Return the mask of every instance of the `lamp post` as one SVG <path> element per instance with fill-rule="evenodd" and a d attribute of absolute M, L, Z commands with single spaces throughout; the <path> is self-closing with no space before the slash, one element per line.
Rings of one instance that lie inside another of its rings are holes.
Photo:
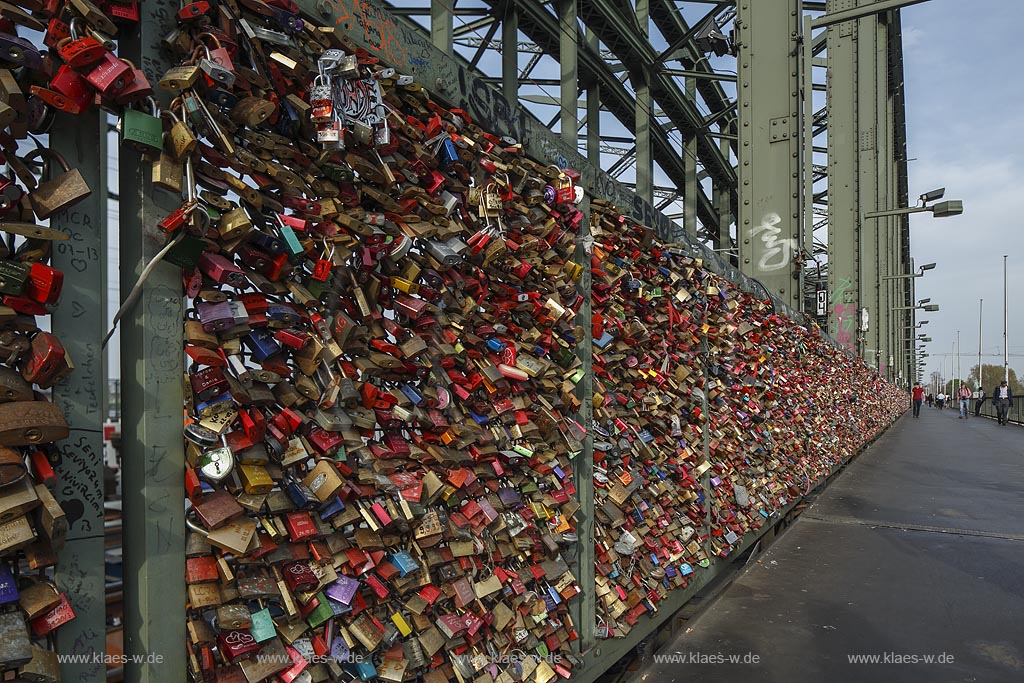
<path fill-rule="evenodd" d="M 934 304 L 930 304 L 931 298 L 926 298 L 918 301 L 916 306 L 912 306 L 894 307 L 889 310 L 893 312 L 902 311 L 922 310 L 930 312 L 934 312 L 939 310 L 939 306 Z M 915 365 L 915 373 L 916 371 L 916 366 L 913 362 L 914 359 L 910 349 L 905 348 L 905 341 L 903 351 L 907 358 L 908 365 Z M 915 329 L 928 322 L 927 320 L 918 322 L 920 323 L 915 326 L 908 325 L 903 328 L 904 332 L 909 329 Z M 935 264 L 928 264 L 934 266 Z"/>
<path fill-rule="evenodd" d="M 893 280 L 915 278 L 923 277 L 924 273 L 927 271 L 935 268 L 937 264 L 935 263 L 928 263 L 930 264 L 925 264 L 919 267 L 919 273 L 915 274 L 905 274 L 890 276 L 883 276 L 881 280 Z"/>
<path fill-rule="evenodd" d="M 861 221 L 890 217 L 905 216 L 917 213 L 931 213 L 934 218 L 943 218 L 963 214 L 963 202 L 959 200 L 938 201 L 945 196 L 945 188 L 937 188 L 919 196 L 919 202 L 918 206 L 883 209 L 862 213 Z M 935 267 L 935 264 L 927 264 L 916 274 L 884 276 L 880 279 L 884 281 L 906 280 L 910 283 L 917 277 L 921 277 L 925 271 Z M 912 297 L 912 283 L 904 286 L 909 288 Z M 894 300 L 900 300 L 899 296 L 892 293 Z M 903 292 L 909 291 L 903 288 Z"/>
<path fill-rule="evenodd" d="M 903 216 L 917 213 L 930 212 L 936 218 L 944 218 L 963 214 L 963 200 L 948 200 L 940 202 L 936 201 L 944 196 L 945 188 L 939 188 L 923 194 L 919 197 L 920 205 L 913 207 L 906 207 L 878 210 L 864 213 L 862 219 L 874 219 L 895 216 Z M 938 202 L 930 204 L 929 202 Z"/>

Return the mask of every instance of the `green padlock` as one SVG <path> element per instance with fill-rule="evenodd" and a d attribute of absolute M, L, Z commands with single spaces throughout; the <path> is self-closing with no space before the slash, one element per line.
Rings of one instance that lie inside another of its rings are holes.
<path fill-rule="evenodd" d="M 321 590 L 316 596 L 319 602 L 317 606 L 306 616 L 306 621 L 310 628 L 316 628 L 321 625 L 334 616 L 334 611 L 331 607 L 324 593 Z"/>
<path fill-rule="evenodd" d="M 152 112 L 148 113 L 126 107 L 120 124 L 121 144 L 133 149 L 141 154 L 159 154 L 163 149 L 163 126 L 158 105 L 152 97 L 146 99 L 150 106 Z"/>
<path fill-rule="evenodd" d="M 251 614 L 252 624 L 249 629 L 249 633 L 260 643 L 261 643 L 277 636 L 277 631 L 269 610 L 267 607 Z"/>

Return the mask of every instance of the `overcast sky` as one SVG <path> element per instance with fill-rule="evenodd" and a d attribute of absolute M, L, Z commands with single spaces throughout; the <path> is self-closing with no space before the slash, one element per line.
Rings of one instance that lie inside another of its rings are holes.
<path fill-rule="evenodd" d="M 1024 174 L 1024 46 L 1018 37 L 1024 14 L 1024 3 L 1017 0 L 934 0 L 902 10 L 903 19 L 909 158 L 909 181 L 911 198 L 935 187 L 946 186 L 946 198 L 963 199 L 966 213 L 956 218 L 934 219 L 925 214 L 911 216 L 911 250 L 917 264 L 937 262 L 937 268 L 917 280 L 917 298 L 929 297 L 942 308 L 936 313 L 919 313 L 919 318 L 931 321 L 921 329 L 934 339 L 927 346 L 925 379 L 945 361 L 944 377 L 950 377 L 948 357 L 960 329 L 962 375 L 977 363 L 979 299 L 984 299 L 983 338 L 985 353 L 999 354 L 984 358 L 985 363 L 1001 364 L 1003 347 L 1003 254 L 1009 255 L 1009 365 L 1024 372 L 1024 302 L 1024 237 L 1021 226 L 1021 186 Z"/>

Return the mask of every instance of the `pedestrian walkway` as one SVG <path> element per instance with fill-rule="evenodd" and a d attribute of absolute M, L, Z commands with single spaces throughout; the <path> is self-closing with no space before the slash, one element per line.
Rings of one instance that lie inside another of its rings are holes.
<path fill-rule="evenodd" d="M 983 419 L 958 420 L 956 410 L 923 409 L 919 420 L 908 413 L 837 478 L 790 528 L 673 641 L 669 642 L 633 680 L 659 681 L 912 682 L 957 681 L 999 682 L 1024 680 L 1024 428 Z"/>

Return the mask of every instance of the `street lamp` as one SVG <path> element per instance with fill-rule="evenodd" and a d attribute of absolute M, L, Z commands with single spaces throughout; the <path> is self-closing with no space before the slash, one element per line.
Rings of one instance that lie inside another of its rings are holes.
<path fill-rule="evenodd" d="M 963 200 L 948 200 L 932 204 L 928 202 L 935 202 L 944 196 L 945 188 L 940 188 L 920 195 L 920 205 L 915 207 L 907 207 L 869 212 L 863 214 L 863 219 L 873 219 L 885 217 L 907 215 L 916 213 L 929 212 L 936 218 L 941 218 L 959 215 L 963 213 Z"/>
<path fill-rule="evenodd" d="M 939 310 L 939 305 L 916 305 L 918 306 L 913 306 L 895 307 L 891 309 L 892 311 L 913 310 L 922 310 L 930 312 L 935 312 Z"/>
<path fill-rule="evenodd" d="M 924 272 L 935 268 L 937 264 L 935 263 L 928 263 L 930 264 L 925 264 L 919 267 L 919 273 L 915 274 L 909 274 L 890 276 L 883 276 L 881 280 L 890 280 L 905 279 L 923 277 Z"/>

